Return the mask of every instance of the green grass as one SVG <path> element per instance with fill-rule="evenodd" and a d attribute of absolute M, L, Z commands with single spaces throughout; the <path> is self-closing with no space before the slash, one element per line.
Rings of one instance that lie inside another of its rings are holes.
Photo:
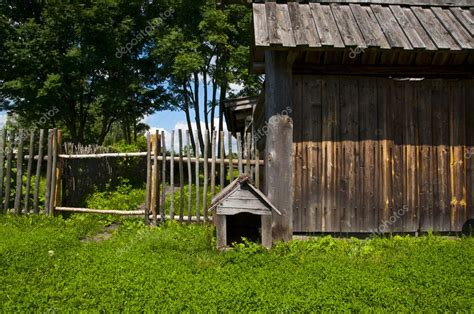
<path fill-rule="evenodd" d="M 140 220 L 124 220 L 109 240 L 98 242 L 84 240 L 98 232 L 110 223 L 107 219 L 95 216 L 75 216 L 67 220 L 37 216 L 30 217 L 0 216 L 0 312 L 122 311 L 197 312 L 242 312 L 351 311 L 410 312 L 457 311 L 472 312 L 474 308 L 474 240 L 470 238 L 449 239 L 431 236 L 418 238 L 406 237 L 366 240 L 339 240 L 324 238 L 303 242 L 297 241 L 278 245 L 269 252 L 254 244 L 238 245 L 235 250 L 223 253 L 216 252 L 210 236 L 212 231 L 204 226 L 169 223 L 157 228 L 144 227 Z"/>
<path fill-rule="evenodd" d="M 86 200 L 87 208 L 105 210 L 136 210 L 143 206 L 144 207 L 146 191 L 144 187 L 140 188 L 135 188 L 126 180 L 122 180 L 123 182 L 116 189 L 108 189 L 103 192 L 95 192 Z M 170 192 L 170 188 L 168 185 L 165 190 L 167 191 L 165 204 L 166 214 L 170 214 L 171 203 L 171 199 L 173 199 L 173 203 L 175 216 L 178 216 L 180 211 L 181 195 L 181 191 L 179 186 L 175 186 L 173 196 Z M 183 212 L 184 216 L 188 216 L 188 205 L 189 185 L 183 185 Z M 196 199 L 196 187 L 193 183 L 191 187 L 191 212 L 192 216 L 196 216 Z M 201 217 L 204 215 L 203 202 L 203 186 L 200 187 L 199 202 L 200 213 Z M 212 197 L 211 189 L 208 187 L 207 195 L 209 204 L 210 204 Z M 220 186 L 216 186 L 216 194 L 220 191 Z M 159 196 L 161 201 L 161 193 Z"/>

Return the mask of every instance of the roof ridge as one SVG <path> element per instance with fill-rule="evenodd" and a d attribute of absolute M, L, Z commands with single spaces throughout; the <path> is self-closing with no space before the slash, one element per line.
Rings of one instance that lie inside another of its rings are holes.
<path fill-rule="evenodd" d="M 324 3 L 353 4 L 369 4 L 392 5 L 421 6 L 442 6 L 465 7 L 474 7 L 474 0 L 288 0 L 285 2 L 312 3 Z M 276 0 L 272 1 L 258 0 L 254 0 L 253 3 L 276 2 Z M 278 1 L 283 3 L 286 1 Z"/>

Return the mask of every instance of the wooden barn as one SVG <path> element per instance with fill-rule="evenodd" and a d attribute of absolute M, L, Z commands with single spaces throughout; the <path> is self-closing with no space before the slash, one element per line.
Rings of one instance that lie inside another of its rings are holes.
<path fill-rule="evenodd" d="M 255 117 L 254 121 L 263 121 L 254 129 L 265 128 L 265 137 L 260 139 L 265 161 L 264 182 L 266 195 L 282 214 L 273 218 L 273 239 L 289 241 L 294 233 L 346 233 L 399 232 L 404 233 L 427 232 L 459 232 L 468 221 L 474 218 L 474 86 L 473 81 L 474 47 L 473 0 L 318 0 L 313 2 L 293 1 L 262 1 L 253 3 L 253 29 L 252 66 L 254 71 L 265 74 L 264 100 L 260 104 L 264 118 Z"/>

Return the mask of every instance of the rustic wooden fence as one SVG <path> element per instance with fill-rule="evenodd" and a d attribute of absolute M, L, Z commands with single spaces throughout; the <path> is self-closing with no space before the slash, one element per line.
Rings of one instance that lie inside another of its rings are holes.
<path fill-rule="evenodd" d="M 20 130 L 16 133 L 12 131 L 0 130 L 0 193 L 2 196 L 0 203 L 0 208 L 2 212 L 7 212 L 12 211 L 17 214 L 24 213 L 38 213 L 43 212 L 49 214 L 53 212 L 51 209 L 58 205 L 60 195 L 59 191 L 60 163 L 58 159 L 58 155 L 61 144 L 61 132 L 56 129 L 46 131 L 43 130 L 27 132 Z M 44 200 L 40 192 L 40 181 L 45 171 L 46 185 L 44 193 Z M 44 138 L 47 137 L 46 144 Z M 25 155 L 25 148 L 27 152 Z"/>
<path fill-rule="evenodd" d="M 155 224 L 160 220 L 170 219 L 182 222 L 206 222 L 210 220 L 207 211 L 211 198 L 218 190 L 234 180 L 238 174 L 245 173 L 252 177 L 257 187 L 260 185 L 260 170 L 263 163 L 260 158 L 251 135 L 237 133 L 235 137 L 226 132 L 204 133 L 204 149 L 201 153 L 198 145 L 195 153 L 191 148 L 189 131 L 171 131 L 170 144 L 166 142 L 164 132 L 147 133 L 147 151 L 130 153 L 98 153 L 94 148 L 90 154 L 83 148 L 79 154 L 75 154 L 69 143 L 62 144 L 61 131 L 57 129 L 26 132 L 21 129 L 17 134 L 3 130 L 0 134 L 0 192 L 4 196 L 0 205 L 3 212 L 13 212 L 18 214 L 43 213 L 50 215 L 61 212 L 109 214 L 145 217 L 145 222 Z M 69 179 L 63 175 L 63 168 L 66 160 L 109 158 L 133 158 L 146 157 L 146 196 L 144 202 L 144 210 L 125 211 L 120 209 L 106 210 L 88 208 L 62 207 L 63 182 Z M 40 191 L 41 178 L 46 178 L 44 191 Z M 12 166 L 16 160 L 16 170 Z M 180 195 L 176 203 L 175 195 Z"/>

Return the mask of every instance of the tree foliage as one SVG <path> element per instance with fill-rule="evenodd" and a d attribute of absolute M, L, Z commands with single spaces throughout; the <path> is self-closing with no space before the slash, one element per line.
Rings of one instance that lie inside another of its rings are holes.
<path fill-rule="evenodd" d="M 20 124 L 26 126 L 39 119 L 47 111 L 54 107 L 58 112 L 43 126 L 64 128 L 66 138 L 81 143 L 104 143 L 108 134 L 122 132 L 120 138 L 129 143 L 148 127 L 139 121 L 158 110 L 169 109 L 184 110 L 190 127 L 192 109 L 197 111 L 195 123 L 199 124 L 203 120 L 208 130 L 215 130 L 214 120 L 219 103 L 229 94 L 229 84 L 236 83 L 246 86 L 240 93 L 255 94 L 259 88 L 259 80 L 248 72 L 250 36 L 250 11 L 245 6 L 231 5 L 219 9 L 212 0 L 181 0 L 129 1 L 125 0 L 49 1 L 33 0 L 29 1 L 7 0 L 0 3 L 0 109 L 14 114 Z M 204 110 L 204 118 L 199 116 L 200 109 Z M 203 139 L 201 131 L 199 139 L 202 146 Z"/>
<path fill-rule="evenodd" d="M 227 96 L 232 95 L 228 85 L 232 83 L 245 86 L 238 95 L 255 95 L 260 91 L 261 83 L 258 77 L 249 73 L 248 66 L 250 56 L 251 12 L 247 7 L 240 5 L 228 5 L 224 7 L 218 7 L 215 0 L 180 0 L 173 3 L 176 14 L 174 22 L 156 34 L 156 45 L 151 55 L 161 60 L 171 91 L 178 100 L 177 107 L 185 112 L 189 129 L 192 123 L 189 111 L 194 110 L 198 139 L 192 139 L 193 148 L 198 140 L 202 151 L 204 139 L 201 122 L 207 131 L 222 130 L 222 124 L 217 127 L 214 123 L 216 116 L 216 110 Z M 222 109 L 218 120 L 222 122 Z M 202 118 L 200 111 L 205 112 Z"/>

